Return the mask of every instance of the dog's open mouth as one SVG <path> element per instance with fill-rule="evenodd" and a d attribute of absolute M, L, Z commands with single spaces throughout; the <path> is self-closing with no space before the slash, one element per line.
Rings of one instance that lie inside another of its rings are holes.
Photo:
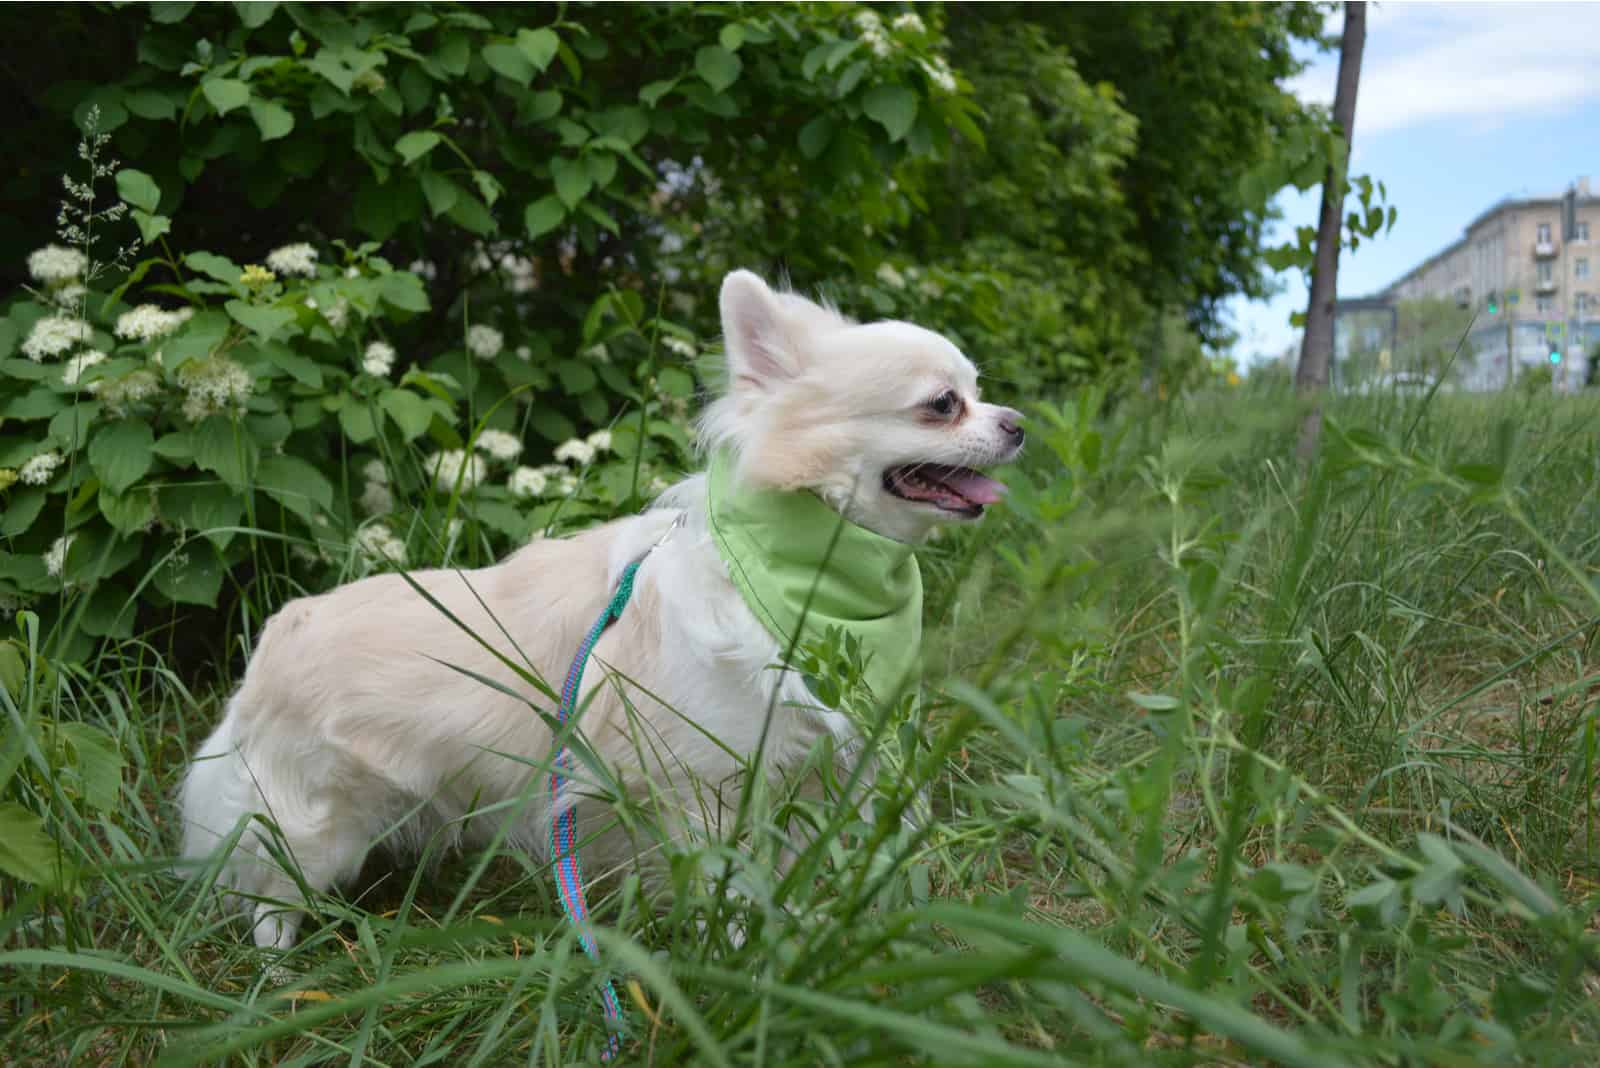
<path fill-rule="evenodd" d="M 930 504 L 944 511 L 971 518 L 981 516 L 985 506 L 999 501 L 1005 492 L 1004 485 L 970 468 L 930 463 L 920 463 L 891 468 L 883 473 L 883 486 L 888 493 L 908 501 Z"/>

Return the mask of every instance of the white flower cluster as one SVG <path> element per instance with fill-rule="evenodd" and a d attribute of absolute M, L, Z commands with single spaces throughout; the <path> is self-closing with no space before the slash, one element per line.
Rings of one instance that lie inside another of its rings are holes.
<path fill-rule="evenodd" d="M 333 329 L 336 334 L 342 332 L 347 324 L 350 307 L 348 300 L 344 297 L 338 297 L 328 309 L 321 309 L 315 298 L 308 296 L 304 300 L 305 306 L 315 311 L 320 311 L 323 317 Z"/>
<path fill-rule="evenodd" d="M 396 564 L 403 564 L 406 559 L 406 544 L 381 523 L 375 523 L 359 530 L 356 535 L 355 542 L 359 551 L 371 560 L 378 561 L 386 560 Z"/>
<path fill-rule="evenodd" d="M 904 289 L 906 285 L 905 277 L 891 264 L 886 261 L 879 265 L 875 273 L 878 280 L 893 289 Z"/>
<path fill-rule="evenodd" d="M 178 373 L 178 381 L 187 394 L 181 410 L 187 419 L 197 422 L 211 415 L 231 411 L 242 411 L 254 387 L 254 381 L 247 369 L 227 357 L 216 357 L 205 361 L 192 361 L 184 365 Z"/>
<path fill-rule="evenodd" d="M 465 342 L 467 349 L 477 358 L 483 360 L 491 360 L 497 356 L 503 348 L 504 340 L 501 332 L 485 324 L 475 324 L 467 330 Z"/>
<path fill-rule="evenodd" d="M 435 454 L 426 461 L 425 468 L 441 492 L 453 493 L 458 485 L 462 492 L 468 491 L 484 480 L 488 472 L 487 462 L 475 455 L 471 455 L 463 450 L 444 450 Z"/>
<path fill-rule="evenodd" d="M 943 57 L 935 57 L 931 62 L 926 60 L 918 60 L 919 64 L 929 79 L 940 89 L 945 92 L 955 92 L 957 85 L 953 72 Z"/>
<path fill-rule="evenodd" d="M 312 245 L 303 242 L 283 246 L 269 253 L 266 259 L 266 266 L 280 277 L 296 276 L 315 277 L 318 258 L 318 253 Z"/>
<path fill-rule="evenodd" d="M 125 340 L 149 341 L 170 335 L 193 315 L 193 308 L 184 307 L 170 312 L 153 304 L 143 304 L 119 316 L 114 328 L 114 333 Z"/>
<path fill-rule="evenodd" d="M 524 465 L 516 468 L 508 479 L 508 488 L 512 495 L 519 498 L 534 498 L 544 495 L 548 485 L 548 477 L 543 470 Z"/>
<path fill-rule="evenodd" d="M 891 55 L 894 47 L 893 42 L 883 28 L 880 17 L 873 11 L 869 9 L 861 11 L 855 15 L 854 22 L 859 32 L 860 38 L 878 58 L 886 58 Z"/>
<path fill-rule="evenodd" d="M 87 257 L 80 250 L 54 245 L 50 245 L 33 252 L 28 258 L 28 271 L 35 281 L 53 287 L 72 282 L 81 277 L 88 265 Z"/>
<path fill-rule="evenodd" d="M 693 342 L 674 336 L 669 335 L 662 338 L 661 343 L 663 348 L 686 359 L 691 359 L 696 356 L 697 350 Z"/>
<path fill-rule="evenodd" d="M 58 315 L 50 315 L 37 320 L 21 347 L 22 354 L 34 362 L 42 362 L 45 358 L 61 355 L 78 345 L 89 341 L 92 334 L 89 324 L 79 319 Z"/>
<path fill-rule="evenodd" d="M 63 574 L 66 556 L 76 535 L 68 534 L 55 540 L 44 556 L 44 562 L 48 576 L 58 579 Z"/>
<path fill-rule="evenodd" d="M 44 485 L 50 480 L 63 461 L 61 454 L 53 449 L 46 452 L 35 455 L 23 464 L 18 471 L 18 480 L 28 485 Z"/>
<path fill-rule="evenodd" d="M 90 383 L 88 387 L 106 406 L 113 415 L 123 415 L 128 408 L 143 402 L 161 392 L 161 378 L 152 370 L 140 368 L 115 381 L 100 380 Z"/>
<path fill-rule="evenodd" d="M 602 429 L 590 434 L 585 442 L 598 453 L 611 450 L 612 446 L 612 434 L 610 430 Z"/>
<path fill-rule="evenodd" d="M 69 282 L 51 290 L 50 296 L 53 302 L 57 305 L 64 308 L 75 308 L 86 295 L 88 291 L 84 285 L 76 282 Z"/>
<path fill-rule="evenodd" d="M 362 367 L 365 372 L 376 377 L 387 378 L 392 370 L 396 354 L 395 348 L 381 340 L 370 343 L 365 350 L 362 361 Z"/>
<path fill-rule="evenodd" d="M 513 461 L 519 457 L 523 448 L 522 442 L 513 434 L 503 431 L 487 429 L 480 432 L 475 442 L 475 447 L 495 460 L 505 462 Z"/>
<path fill-rule="evenodd" d="M 103 362 L 107 359 L 106 353 L 96 350 L 87 350 L 69 359 L 63 367 L 63 382 L 68 385 L 77 385 L 84 371 L 91 367 Z"/>
<path fill-rule="evenodd" d="M 366 513 L 373 516 L 380 516 L 390 513 L 394 506 L 393 496 L 388 483 L 388 472 L 381 460 L 373 459 L 363 466 L 362 472 L 366 479 L 364 490 L 359 499 L 359 504 Z"/>
<path fill-rule="evenodd" d="M 515 354 L 518 359 L 523 362 L 531 362 L 532 356 L 532 351 L 530 346 L 526 345 L 516 347 Z"/>
<path fill-rule="evenodd" d="M 567 441 L 556 448 L 554 455 L 558 461 L 584 466 L 593 461 L 596 451 L 594 447 L 584 440 L 575 438 Z"/>
<path fill-rule="evenodd" d="M 926 32 L 926 28 L 922 19 L 914 13 L 908 12 L 897 16 L 892 23 L 893 29 L 899 32 L 907 32 L 919 34 Z"/>

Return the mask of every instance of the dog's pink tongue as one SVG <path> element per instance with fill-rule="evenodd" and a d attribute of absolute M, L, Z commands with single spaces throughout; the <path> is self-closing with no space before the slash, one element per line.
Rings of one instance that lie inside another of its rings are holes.
<path fill-rule="evenodd" d="M 1006 487 L 1001 483 L 970 469 L 953 467 L 940 470 L 938 477 L 940 482 L 974 504 L 990 505 L 998 502 L 1006 492 Z"/>

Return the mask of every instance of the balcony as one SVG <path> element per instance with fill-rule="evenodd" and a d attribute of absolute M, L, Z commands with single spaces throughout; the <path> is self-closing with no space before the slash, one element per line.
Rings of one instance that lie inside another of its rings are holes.
<path fill-rule="evenodd" d="M 1552 240 L 1540 240 L 1535 242 L 1534 251 L 1535 258 L 1548 258 L 1553 257 L 1557 254 L 1558 248 L 1557 244 Z"/>
<path fill-rule="evenodd" d="M 1557 281 L 1553 278 L 1538 279 L 1535 283 L 1535 292 L 1542 294 L 1547 294 L 1555 292 L 1558 287 Z"/>

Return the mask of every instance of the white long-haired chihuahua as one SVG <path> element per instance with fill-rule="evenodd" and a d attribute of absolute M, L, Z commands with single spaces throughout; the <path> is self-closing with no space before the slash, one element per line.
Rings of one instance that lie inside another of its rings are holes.
<path fill-rule="evenodd" d="M 759 748 L 765 771 L 779 775 L 797 766 L 825 732 L 847 744 L 854 730 L 842 714 L 819 707 L 796 672 L 779 667 L 788 649 L 755 612 L 713 536 L 705 474 L 672 487 L 651 510 L 565 538 L 535 541 L 499 564 L 478 571 L 436 570 L 373 577 L 287 604 L 263 628 L 239 690 L 187 773 L 182 791 L 183 855 L 200 861 L 237 836 L 218 881 L 252 918 L 256 943 L 287 948 L 297 939 L 303 886 L 319 892 L 356 875 L 374 842 L 411 854 L 435 832 L 479 842 L 493 835 L 501 816 L 463 819 L 469 813 L 519 798 L 511 844 L 543 853 L 552 804 L 542 788 L 554 737 L 523 682 L 479 638 L 546 679 L 561 679 L 629 563 L 658 543 L 639 570 L 630 604 L 597 644 L 583 694 L 582 735 L 622 788 L 676 799 L 683 826 L 718 824 L 697 784 L 716 784 L 714 807 L 739 804 L 725 788 Z M 750 271 L 727 276 L 719 295 L 727 358 L 727 388 L 700 421 L 700 445 L 730 458 L 732 477 L 741 489 L 811 495 L 875 536 L 915 545 L 941 521 L 976 519 L 1002 488 L 974 470 L 1012 459 L 1023 445 L 1018 411 L 980 402 L 974 365 L 943 336 L 902 321 L 859 324 L 797 295 L 774 291 Z M 631 862 L 635 851 L 598 800 L 574 795 L 585 859 L 593 871 Z"/>

